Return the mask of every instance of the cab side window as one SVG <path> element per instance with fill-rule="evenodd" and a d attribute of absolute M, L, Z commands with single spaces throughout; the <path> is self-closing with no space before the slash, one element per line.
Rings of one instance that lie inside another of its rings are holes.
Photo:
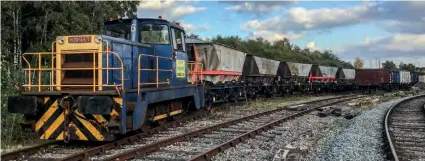
<path fill-rule="evenodd" d="M 180 51 L 184 51 L 184 52 L 186 51 L 185 46 L 185 36 L 183 31 L 178 29 L 172 28 L 173 45 L 173 48 L 176 50 Z"/>

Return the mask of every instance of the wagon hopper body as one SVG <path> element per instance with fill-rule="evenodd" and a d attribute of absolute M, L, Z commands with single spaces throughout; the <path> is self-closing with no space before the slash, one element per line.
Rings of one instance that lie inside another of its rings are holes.
<path fill-rule="evenodd" d="M 294 91 L 305 91 L 309 85 L 309 81 L 308 79 L 312 66 L 312 64 L 307 64 L 291 62 L 280 62 L 277 74 L 278 74 L 279 80 L 282 89 L 283 91 L 292 93 Z"/>
<path fill-rule="evenodd" d="M 270 95 L 274 94 L 278 92 L 278 78 L 277 73 L 279 65 L 279 61 L 259 57 L 251 55 L 247 55 L 243 66 L 243 70 L 242 74 L 243 80 L 246 84 L 251 97 L 259 94 Z"/>
<path fill-rule="evenodd" d="M 338 87 L 339 90 L 352 90 L 356 88 L 356 86 L 355 79 L 356 73 L 355 69 L 352 69 L 338 68 L 338 70 L 336 74 L 336 80 Z"/>
<path fill-rule="evenodd" d="M 204 41 L 196 39 L 188 39 L 187 44 L 189 60 L 203 65 L 201 66 L 192 66 L 189 68 L 201 68 L 202 74 L 197 79 L 191 74 L 188 79 L 191 81 L 198 80 L 202 80 L 205 84 L 206 91 L 205 96 L 206 103 L 208 107 L 215 103 L 232 101 L 232 102 L 240 100 L 244 95 L 245 97 L 244 87 L 241 81 L 243 65 L 247 54 L 241 51 L 219 44 Z"/>
<path fill-rule="evenodd" d="M 189 52 L 191 61 L 195 61 L 203 64 L 202 70 L 203 80 L 214 83 L 231 81 L 233 80 L 238 81 L 242 75 L 242 71 L 245 58 L 247 54 L 243 52 L 223 45 L 207 42 L 200 40 L 192 39 L 188 39 L 187 44 L 188 48 L 194 51 Z"/>
<path fill-rule="evenodd" d="M 336 90 L 337 88 L 336 80 L 336 76 L 338 69 L 337 67 L 333 67 L 317 65 L 313 65 L 309 75 L 309 81 L 310 81 L 312 85 L 311 86 L 312 90 L 316 92 L 320 92 L 330 90 Z"/>

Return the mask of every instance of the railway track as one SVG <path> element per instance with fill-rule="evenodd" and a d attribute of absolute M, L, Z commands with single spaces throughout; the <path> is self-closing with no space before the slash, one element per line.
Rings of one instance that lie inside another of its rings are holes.
<path fill-rule="evenodd" d="M 420 95 L 406 99 L 391 107 L 387 113 L 384 124 L 385 134 L 388 142 L 389 149 L 386 149 L 391 153 L 390 158 L 396 161 L 403 160 L 419 160 L 425 158 L 425 95 Z"/>
<path fill-rule="evenodd" d="M 54 141 L 39 145 L 22 149 L 15 151 L 9 152 L 1 155 L 1 160 L 60 160 L 64 161 L 67 160 L 87 160 L 91 156 L 101 153 L 105 152 L 107 150 L 131 143 L 144 137 L 148 137 L 160 132 L 161 130 L 165 130 L 168 128 L 177 126 L 183 122 L 201 117 L 202 117 L 208 113 L 205 111 L 199 111 L 196 113 L 192 113 L 185 117 L 148 130 L 148 131 L 139 133 L 125 137 L 109 143 L 83 142 L 74 143 L 69 145 L 65 144 L 61 141 Z"/>
<path fill-rule="evenodd" d="M 309 113 L 320 107 L 326 106 L 342 102 L 356 98 L 365 97 L 363 96 L 345 96 L 341 97 L 314 101 L 304 104 L 307 108 L 302 111 L 289 111 L 284 107 L 264 112 L 255 114 L 202 128 L 162 140 L 150 143 L 139 144 L 136 146 L 120 149 L 120 152 L 113 155 L 107 154 L 107 156 L 99 157 L 97 158 L 101 160 L 126 160 L 134 158 L 142 160 L 208 160 L 213 156 L 220 152 L 245 140 L 284 122 Z"/>
<path fill-rule="evenodd" d="M 176 127 L 183 122 L 204 116 L 207 113 L 205 111 L 195 113 L 178 120 L 170 122 L 164 125 L 151 129 L 148 131 L 129 136 L 110 143 L 101 143 L 88 145 L 86 141 L 78 144 L 67 145 L 56 141 L 32 147 L 27 148 L 12 152 L 3 154 L 1 156 L 3 160 L 93 160 L 124 159 L 119 156 L 136 156 L 142 153 L 136 152 L 137 155 L 127 155 L 130 149 L 137 149 L 151 145 L 157 145 L 162 142 L 166 142 L 171 139 L 176 138 L 170 136 L 171 134 L 179 136 L 185 135 L 181 132 L 175 132 L 166 130 L 172 127 Z M 282 117 L 279 114 L 286 116 L 290 113 L 282 108 L 278 109 L 252 115 L 230 121 L 231 123 L 218 124 L 217 128 L 245 120 L 269 114 L 274 115 L 272 118 Z M 337 98 L 342 99 L 348 96 L 342 96 L 310 102 L 309 104 L 324 102 Z M 271 120 L 263 119 L 259 118 L 258 123 L 266 122 Z M 164 137 L 153 137 L 154 135 L 166 133 Z M 132 157 L 124 157 L 125 160 Z M 157 141 L 162 139 L 162 141 L 158 142 Z M 208 133 L 209 130 L 205 128 Z M 245 130 L 240 132 L 246 132 Z M 167 144 L 163 144 L 164 147 Z M 261 118 L 267 117 L 265 116 Z"/>

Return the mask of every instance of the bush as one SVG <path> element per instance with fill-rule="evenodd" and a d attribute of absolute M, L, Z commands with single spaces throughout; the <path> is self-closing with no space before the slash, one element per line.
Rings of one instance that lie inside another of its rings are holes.
<path fill-rule="evenodd" d="M 33 142 L 35 139 L 35 133 L 24 132 L 24 131 L 19 124 L 22 120 L 22 115 L 18 114 L 12 114 L 8 112 L 7 107 L 7 100 L 8 96 L 16 95 L 20 94 L 18 89 L 14 88 L 20 85 L 19 82 L 22 82 L 23 78 L 23 72 L 21 68 L 15 66 L 11 63 L 2 60 L 1 65 L 1 123 L 0 121 L 1 127 L 1 138 L 2 142 L 1 144 L 1 148 L 5 148 L 11 145 L 22 144 Z"/>

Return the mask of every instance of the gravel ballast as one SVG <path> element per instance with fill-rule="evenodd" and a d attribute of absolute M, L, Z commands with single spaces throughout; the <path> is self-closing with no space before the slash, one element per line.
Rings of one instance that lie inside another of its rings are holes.
<path fill-rule="evenodd" d="M 363 112 L 356 117 L 350 120 L 338 120 L 333 124 L 339 128 L 333 128 L 327 132 L 327 136 L 319 141 L 318 144 L 310 154 L 308 160 L 316 161 L 331 160 L 362 160 L 360 161 L 371 160 L 376 161 L 385 160 L 385 153 L 383 149 L 384 140 L 382 134 L 383 128 L 383 120 L 389 108 L 394 104 L 406 98 L 402 98 L 380 103 L 374 108 Z"/>

